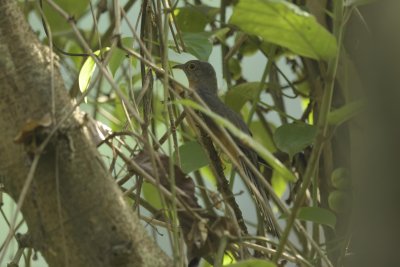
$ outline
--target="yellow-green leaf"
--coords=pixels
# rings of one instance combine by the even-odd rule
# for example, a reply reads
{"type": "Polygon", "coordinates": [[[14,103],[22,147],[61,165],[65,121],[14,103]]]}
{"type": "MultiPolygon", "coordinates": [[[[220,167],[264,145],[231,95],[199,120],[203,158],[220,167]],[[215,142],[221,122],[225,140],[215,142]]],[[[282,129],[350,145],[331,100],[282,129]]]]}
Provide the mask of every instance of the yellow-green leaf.
{"type": "MultiPolygon", "coordinates": [[[[96,63],[92,57],[88,57],[85,61],[79,73],[79,87],[82,93],[88,89],[90,82],[91,79],[96,67],[96,63]]],[[[100,50],[98,50],[93,53],[97,56],[100,55],[100,50]]],[[[108,51],[110,47],[107,47],[102,50],[107,51],[108,51]]]]}

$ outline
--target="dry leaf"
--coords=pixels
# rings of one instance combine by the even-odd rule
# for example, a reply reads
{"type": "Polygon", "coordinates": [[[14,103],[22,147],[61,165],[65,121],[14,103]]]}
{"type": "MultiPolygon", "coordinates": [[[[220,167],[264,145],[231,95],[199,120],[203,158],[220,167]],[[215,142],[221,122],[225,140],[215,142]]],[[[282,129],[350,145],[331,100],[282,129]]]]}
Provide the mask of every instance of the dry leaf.
{"type": "Polygon", "coordinates": [[[41,130],[41,129],[49,127],[52,122],[50,113],[46,113],[43,117],[38,120],[32,119],[28,119],[22,127],[21,129],[14,139],[14,142],[18,144],[30,142],[31,139],[37,131],[41,130]]]}

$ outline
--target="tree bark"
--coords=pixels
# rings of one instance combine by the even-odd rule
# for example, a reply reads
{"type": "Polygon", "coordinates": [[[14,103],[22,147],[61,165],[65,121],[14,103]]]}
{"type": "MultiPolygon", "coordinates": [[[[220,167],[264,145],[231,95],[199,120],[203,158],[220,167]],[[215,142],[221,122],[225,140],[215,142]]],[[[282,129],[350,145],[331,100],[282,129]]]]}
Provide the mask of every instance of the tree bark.
{"type": "MultiPolygon", "coordinates": [[[[75,113],[59,127],[40,157],[33,179],[23,203],[21,210],[28,227],[33,247],[40,251],[50,266],[172,266],[171,261],[147,235],[139,220],[125,203],[121,192],[108,173],[94,145],[85,134],[85,128],[75,113]]],[[[29,119],[38,120],[47,114],[51,114],[52,104],[50,50],[39,42],[30,29],[24,17],[17,6],[18,1],[0,0],[0,126],[1,130],[0,149],[0,183],[4,183],[5,191],[17,202],[29,172],[36,149],[32,141],[24,140],[26,145],[14,143],[14,139],[29,119]]],[[[55,118],[57,123],[73,108],[57,66],[55,66],[54,77],[54,101],[56,109],[55,118]]],[[[42,130],[32,134],[38,146],[49,131],[42,130]]],[[[54,121],[49,130],[55,126],[54,121]]]]}

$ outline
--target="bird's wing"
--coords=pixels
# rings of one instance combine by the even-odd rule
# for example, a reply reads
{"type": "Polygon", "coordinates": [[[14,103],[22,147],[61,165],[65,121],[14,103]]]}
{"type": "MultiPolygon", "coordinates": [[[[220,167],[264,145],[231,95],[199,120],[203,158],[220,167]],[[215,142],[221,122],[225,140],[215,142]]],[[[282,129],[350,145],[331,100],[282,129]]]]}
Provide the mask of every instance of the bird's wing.
{"type": "MultiPolygon", "coordinates": [[[[267,226],[268,232],[278,237],[279,233],[272,217],[273,215],[272,209],[269,204],[269,198],[267,193],[262,183],[249,167],[243,159],[239,159],[242,167],[244,171],[251,181],[254,184],[264,200],[265,206],[258,202],[256,196],[255,198],[258,206],[265,207],[261,214],[267,226]]],[[[239,129],[248,134],[252,137],[252,135],[247,125],[243,120],[237,113],[223,104],[219,106],[218,110],[212,110],[219,115],[227,119],[239,129]]],[[[259,169],[258,154],[253,150],[244,144],[237,138],[231,134],[232,138],[242,151],[243,153],[257,169],[259,169]]]]}

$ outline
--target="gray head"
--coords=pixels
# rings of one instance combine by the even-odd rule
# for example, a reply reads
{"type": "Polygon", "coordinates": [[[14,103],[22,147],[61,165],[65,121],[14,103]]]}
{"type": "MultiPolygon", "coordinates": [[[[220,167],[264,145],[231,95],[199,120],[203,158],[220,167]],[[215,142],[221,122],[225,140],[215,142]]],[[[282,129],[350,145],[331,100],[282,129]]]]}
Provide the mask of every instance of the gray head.
{"type": "Polygon", "coordinates": [[[176,65],[172,67],[175,68],[180,69],[184,71],[188,79],[189,83],[189,87],[197,91],[202,90],[206,90],[213,93],[217,93],[217,83],[216,74],[214,69],[210,63],[204,61],[194,60],[190,60],[184,64],[176,65]]]}

